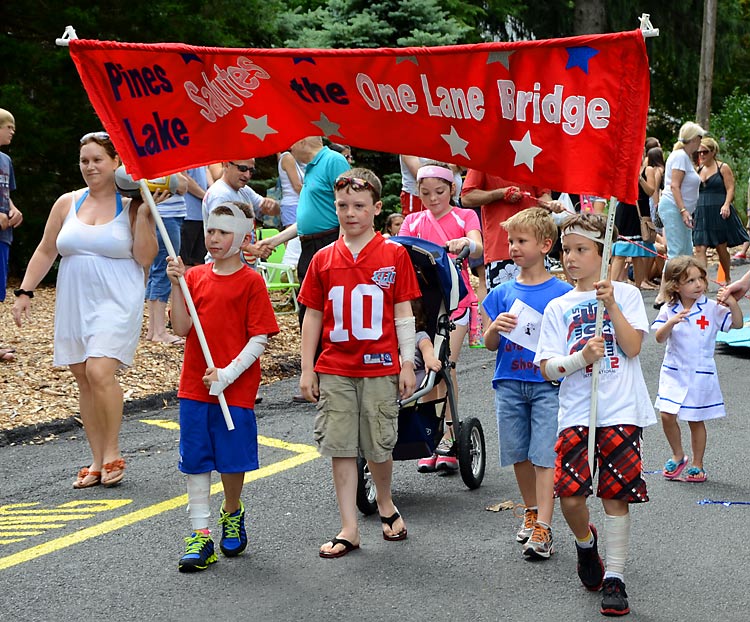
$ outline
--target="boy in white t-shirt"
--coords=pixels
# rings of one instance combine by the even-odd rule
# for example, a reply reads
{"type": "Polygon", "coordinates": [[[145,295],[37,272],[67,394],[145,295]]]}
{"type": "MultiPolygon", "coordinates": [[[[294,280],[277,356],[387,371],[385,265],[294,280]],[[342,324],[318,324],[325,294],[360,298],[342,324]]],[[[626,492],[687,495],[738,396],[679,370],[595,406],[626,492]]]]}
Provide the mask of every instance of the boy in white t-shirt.
{"type": "Polygon", "coordinates": [[[642,475],[641,442],[642,428],[656,422],[638,358],[643,338],[648,334],[649,324],[639,289],[624,283],[599,280],[606,227],[604,216],[582,213],[566,220],[561,231],[564,262],[568,273],[577,282],[574,289],[549,303],[546,309],[535,359],[548,381],[563,377],[559,393],[558,438],[556,445],[555,495],[560,498],[561,510],[576,539],[579,577],[586,588],[593,591],[603,588],[601,614],[618,616],[627,614],[629,609],[623,576],[630,530],[629,504],[649,501],[642,475]],[[593,481],[588,464],[588,432],[593,362],[600,360],[596,449],[598,477],[597,495],[601,498],[605,513],[606,571],[597,550],[597,531],[590,522],[586,498],[593,493],[593,481]],[[594,337],[597,303],[605,306],[602,336],[594,337]]]}

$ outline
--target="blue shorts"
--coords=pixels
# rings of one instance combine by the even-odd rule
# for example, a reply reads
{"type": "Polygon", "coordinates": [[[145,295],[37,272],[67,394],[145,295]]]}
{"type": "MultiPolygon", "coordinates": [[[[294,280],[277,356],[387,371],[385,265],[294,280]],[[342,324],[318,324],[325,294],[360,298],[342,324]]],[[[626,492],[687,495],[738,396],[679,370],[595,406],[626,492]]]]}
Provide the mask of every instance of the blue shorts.
{"type": "Polygon", "coordinates": [[[528,460],[535,466],[554,469],[556,459],[555,446],[557,438],[558,413],[559,403],[558,397],[559,387],[548,382],[534,382],[510,380],[495,381],[495,400],[500,446],[500,466],[507,466],[528,460]]]}
{"type": "Polygon", "coordinates": [[[188,474],[200,474],[215,471],[222,473],[238,473],[259,469],[256,419],[253,409],[231,406],[229,408],[235,427],[233,431],[228,431],[220,406],[216,404],[180,398],[180,412],[179,471],[188,474]]]}
{"type": "MultiPolygon", "coordinates": [[[[157,300],[167,303],[171,293],[171,283],[166,274],[166,266],[167,250],[159,230],[157,229],[158,252],[150,268],[146,288],[145,300],[157,300]]],[[[181,231],[184,218],[180,217],[165,217],[163,222],[175,252],[179,255],[181,246],[181,231]]]]}
{"type": "Polygon", "coordinates": [[[6,296],[7,280],[8,273],[9,253],[10,245],[0,241],[0,302],[4,301],[6,296]]]}

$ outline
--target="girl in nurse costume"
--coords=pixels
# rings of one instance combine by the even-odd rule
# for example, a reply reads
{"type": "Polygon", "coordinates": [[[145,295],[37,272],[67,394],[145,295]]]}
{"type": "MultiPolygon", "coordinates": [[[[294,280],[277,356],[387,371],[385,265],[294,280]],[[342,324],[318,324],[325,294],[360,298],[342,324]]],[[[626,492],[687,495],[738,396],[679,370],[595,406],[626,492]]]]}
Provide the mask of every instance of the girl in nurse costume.
{"type": "Polygon", "coordinates": [[[683,449],[678,419],[687,421],[690,427],[693,458],[684,479],[689,482],[704,482],[707,478],[703,463],[706,444],[706,420],[724,417],[726,413],[714,359],[716,332],[743,327],[743,317],[734,296],[728,296],[723,306],[705,296],[708,284],[705,269],[691,256],[680,256],[669,261],[664,274],[668,303],[664,304],[652,325],[658,343],[666,343],[667,347],[660,374],[658,394],[654,406],[660,411],[663,429],[672,450],[672,456],[665,464],[663,474],[666,479],[677,479],[691,460],[683,449]]]}

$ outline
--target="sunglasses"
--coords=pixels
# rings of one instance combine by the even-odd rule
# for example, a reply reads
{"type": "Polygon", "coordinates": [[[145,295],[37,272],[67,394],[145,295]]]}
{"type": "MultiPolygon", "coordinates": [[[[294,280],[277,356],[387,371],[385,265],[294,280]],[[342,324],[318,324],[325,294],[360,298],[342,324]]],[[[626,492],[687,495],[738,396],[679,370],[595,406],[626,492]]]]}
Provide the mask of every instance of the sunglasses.
{"type": "Polygon", "coordinates": [[[251,174],[255,173],[256,169],[254,166],[240,165],[230,161],[229,164],[235,166],[241,173],[250,172],[251,174]]]}
{"type": "Polygon", "coordinates": [[[91,139],[104,141],[106,140],[110,140],[109,134],[103,131],[99,131],[95,132],[91,132],[86,134],[81,137],[80,142],[82,144],[91,139]]]}
{"type": "Polygon", "coordinates": [[[700,155],[705,155],[709,153],[712,153],[708,150],[699,150],[696,152],[700,155]]]}
{"type": "Polygon", "coordinates": [[[350,177],[340,177],[335,180],[334,187],[337,191],[348,187],[355,191],[369,190],[378,195],[379,194],[372,184],[366,180],[360,178],[350,177]]]}

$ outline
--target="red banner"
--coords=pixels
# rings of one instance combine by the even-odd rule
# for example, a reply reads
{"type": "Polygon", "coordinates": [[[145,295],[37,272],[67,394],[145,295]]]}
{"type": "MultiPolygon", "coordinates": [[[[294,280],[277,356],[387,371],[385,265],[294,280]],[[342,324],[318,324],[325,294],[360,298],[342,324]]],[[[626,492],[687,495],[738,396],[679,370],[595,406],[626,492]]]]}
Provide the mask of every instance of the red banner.
{"type": "Polygon", "coordinates": [[[135,177],[151,178],[212,162],[269,155],[285,149],[302,136],[318,135],[359,148],[429,157],[493,173],[516,182],[636,202],[649,98],[649,66],[642,34],[638,31],[550,40],[421,48],[344,50],[320,49],[236,49],[199,47],[180,44],[138,44],[83,40],[70,40],[70,51],[92,104],[130,172],[135,177]]]}

